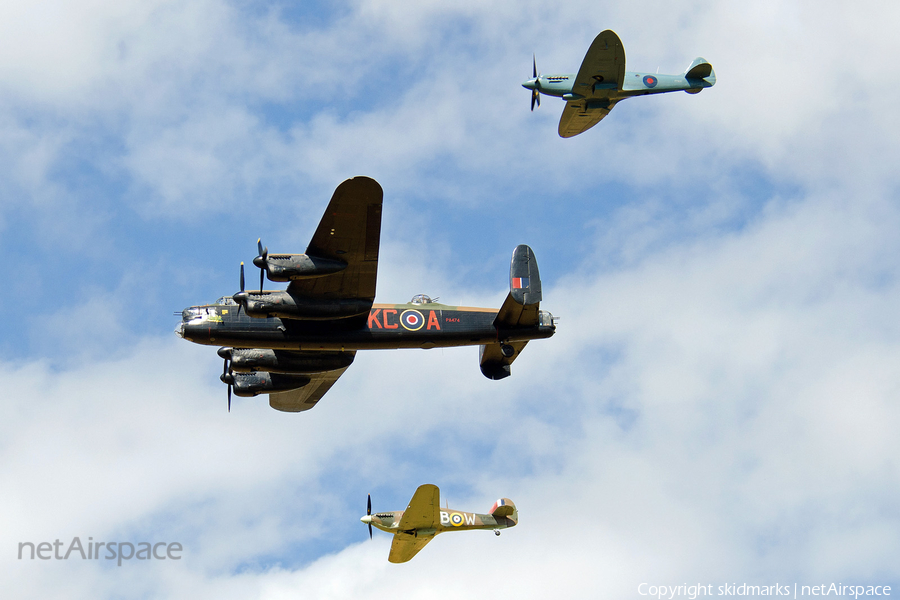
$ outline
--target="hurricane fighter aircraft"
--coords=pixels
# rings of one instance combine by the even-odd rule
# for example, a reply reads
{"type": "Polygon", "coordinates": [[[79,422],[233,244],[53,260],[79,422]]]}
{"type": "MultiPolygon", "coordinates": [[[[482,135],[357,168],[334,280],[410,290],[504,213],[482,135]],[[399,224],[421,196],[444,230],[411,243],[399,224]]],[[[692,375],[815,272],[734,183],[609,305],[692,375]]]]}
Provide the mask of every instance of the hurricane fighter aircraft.
{"type": "Polygon", "coordinates": [[[230,412],[232,390],[238,396],[269,394],[270,405],[279,411],[296,412],[311,409],[353,362],[357,350],[372,349],[425,348],[479,345],[481,373],[492,380],[510,376],[510,367],[529,340],[551,337],[556,329],[553,315],[539,309],[541,285],[537,263],[531,248],[523,244],[514,249],[510,271],[510,292],[499,310],[443,305],[420,293],[406,304],[374,304],[383,194],[381,186],[371,178],[356,177],[339,184],[304,254],[271,254],[258,242],[259,255],[252,262],[261,270],[259,291],[245,291],[243,262],[241,266],[240,291],[213,304],[185,308],[175,332],[184,339],[200,344],[222,346],[217,353],[225,360],[221,380],[228,385],[228,408],[230,412]],[[263,276],[272,281],[289,282],[286,291],[263,291],[263,276]]]}
{"type": "Polygon", "coordinates": [[[402,563],[410,560],[430,541],[441,532],[480,529],[485,530],[494,530],[496,535],[500,535],[500,530],[517,525],[518,515],[515,504],[509,498],[502,498],[493,504],[488,515],[440,508],[440,488],[431,484],[425,484],[418,487],[405,511],[382,512],[371,514],[371,495],[367,502],[367,514],[359,519],[368,525],[371,540],[373,526],[394,535],[388,561],[394,563],[402,563]]]}
{"type": "Polygon", "coordinates": [[[533,77],[521,85],[531,91],[531,110],[540,105],[540,94],[559,97],[567,101],[559,123],[558,134],[564,138],[575,136],[594,126],[609,113],[617,102],[630,97],[679,91],[695,94],[715,84],[716,77],[711,64],[702,58],[696,58],[682,75],[666,75],[637,72],[626,72],[625,67],[625,52],[621,41],[615,32],[606,29],[596,37],[588,50],[577,74],[539,75],[533,57],[533,77]]]}

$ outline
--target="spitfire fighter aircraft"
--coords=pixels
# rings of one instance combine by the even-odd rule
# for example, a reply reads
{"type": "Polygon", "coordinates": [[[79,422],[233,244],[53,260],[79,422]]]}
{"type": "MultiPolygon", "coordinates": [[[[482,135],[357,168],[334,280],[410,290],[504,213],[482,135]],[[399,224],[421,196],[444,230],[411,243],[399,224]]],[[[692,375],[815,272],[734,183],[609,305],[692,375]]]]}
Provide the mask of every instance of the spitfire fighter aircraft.
{"type": "Polygon", "coordinates": [[[272,254],[258,242],[259,255],[252,261],[260,270],[260,291],[245,291],[243,262],[241,266],[240,291],[213,304],[187,307],[175,331],[180,337],[199,344],[223,346],[217,352],[225,360],[221,380],[228,385],[228,407],[230,411],[232,389],[237,396],[269,395],[269,404],[278,411],[295,412],[311,409],[352,363],[358,349],[426,348],[479,345],[481,373],[492,380],[510,376],[510,367],[529,340],[551,337],[555,332],[554,316],[539,309],[541,285],[536,259],[530,247],[521,244],[514,250],[510,270],[510,291],[500,310],[442,305],[421,293],[405,304],[374,304],[380,235],[383,190],[375,180],[358,176],[339,184],[304,254],[272,254]],[[263,291],[263,276],[272,281],[289,282],[286,291],[263,291]]]}
{"type": "Polygon", "coordinates": [[[620,38],[612,30],[605,30],[596,37],[588,50],[577,74],[539,75],[533,58],[533,77],[521,85],[532,92],[531,109],[540,104],[540,94],[559,97],[567,101],[559,123],[558,134],[564,138],[573,137],[591,128],[607,115],[618,101],[631,97],[679,91],[695,94],[715,84],[716,77],[711,64],[702,58],[696,58],[682,75],[665,75],[625,71],[625,52],[620,38]]]}
{"type": "Polygon", "coordinates": [[[391,563],[402,563],[410,560],[430,541],[441,532],[479,529],[494,530],[496,535],[501,535],[499,530],[515,526],[518,520],[518,514],[515,505],[510,499],[502,498],[496,501],[487,515],[440,508],[440,489],[433,484],[425,484],[418,487],[405,511],[371,513],[371,495],[367,503],[367,514],[359,519],[368,525],[371,540],[373,526],[381,530],[395,534],[388,559],[391,563]]]}

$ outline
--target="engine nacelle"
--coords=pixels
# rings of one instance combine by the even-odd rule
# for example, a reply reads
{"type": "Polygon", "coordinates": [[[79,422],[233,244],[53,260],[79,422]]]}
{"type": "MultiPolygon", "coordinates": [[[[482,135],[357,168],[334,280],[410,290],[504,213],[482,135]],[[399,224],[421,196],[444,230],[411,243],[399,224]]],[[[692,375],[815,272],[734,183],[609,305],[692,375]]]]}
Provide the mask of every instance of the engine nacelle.
{"type": "Polygon", "coordinates": [[[359,299],[341,299],[329,300],[311,299],[296,297],[284,291],[266,291],[262,293],[245,291],[234,295],[233,299],[242,305],[247,315],[258,318],[276,317],[288,319],[315,320],[329,320],[353,317],[368,314],[372,305],[372,301],[359,299]]]}
{"type": "Polygon", "coordinates": [[[267,393],[287,391],[304,387],[312,380],[308,376],[296,374],[285,374],[262,372],[255,372],[247,373],[235,372],[230,374],[233,379],[233,393],[239,396],[250,397],[267,393]]]}
{"type": "Polygon", "coordinates": [[[330,352],[292,351],[265,349],[243,349],[221,348],[218,352],[219,356],[228,360],[232,369],[239,372],[264,371],[279,373],[312,374],[335,370],[347,367],[353,362],[355,352],[330,352]]]}
{"type": "Polygon", "coordinates": [[[279,282],[285,282],[293,280],[324,276],[338,272],[346,268],[348,264],[339,260],[322,258],[303,254],[273,254],[265,257],[257,256],[253,262],[257,267],[266,269],[268,280],[279,282]]]}

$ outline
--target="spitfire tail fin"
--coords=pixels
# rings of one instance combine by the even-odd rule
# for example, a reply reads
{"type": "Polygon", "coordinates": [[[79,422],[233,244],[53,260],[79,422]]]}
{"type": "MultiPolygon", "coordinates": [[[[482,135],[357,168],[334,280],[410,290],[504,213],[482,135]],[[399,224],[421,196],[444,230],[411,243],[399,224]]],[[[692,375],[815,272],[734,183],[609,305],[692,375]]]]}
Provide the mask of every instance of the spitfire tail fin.
{"type": "Polygon", "coordinates": [[[507,498],[500,498],[491,508],[489,512],[493,516],[500,522],[505,520],[507,527],[515,526],[518,521],[518,516],[517,509],[513,501],[507,498]]]}
{"type": "Polygon", "coordinates": [[[701,57],[697,57],[686,70],[684,74],[685,78],[695,85],[687,91],[690,93],[697,93],[705,87],[712,87],[716,82],[716,76],[711,64],[701,57]]]}

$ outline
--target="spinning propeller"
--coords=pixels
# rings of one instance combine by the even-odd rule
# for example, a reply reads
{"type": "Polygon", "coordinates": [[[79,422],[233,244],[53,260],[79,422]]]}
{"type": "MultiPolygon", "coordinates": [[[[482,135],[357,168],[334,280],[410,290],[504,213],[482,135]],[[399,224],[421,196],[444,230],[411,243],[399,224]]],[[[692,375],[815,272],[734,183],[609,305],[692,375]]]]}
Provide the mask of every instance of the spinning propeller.
{"type": "Polygon", "coordinates": [[[254,265],[260,268],[260,287],[259,285],[260,294],[262,294],[263,288],[264,274],[266,270],[268,250],[267,246],[264,248],[261,242],[261,237],[258,240],[258,249],[259,255],[255,258],[253,260],[254,265]]]}
{"type": "MultiPolygon", "coordinates": [[[[371,496],[369,493],[367,501],[367,511],[366,515],[371,517],[371,496]]],[[[367,522],[370,537],[370,541],[372,539],[373,533],[371,522],[371,519],[367,522]]]]}
{"type": "Polygon", "coordinates": [[[240,289],[239,293],[233,295],[232,298],[238,305],[237,312],[238,317],[243,304],[246,299],[245,288],[244,265],[245,263],[241,262],[240,269],[240,289]]]}
{"type": "Polygon", "coordinates": [[[228,412],[230,413],[232,391],[232,387],[234,383],[234,376],[229,364],[231,357],[231,349],[227,348],[220,348],[217,352],[218,355],[224,359],[223,374],[220,376],[220,380],[228,385],[227,398],[227,402],[228,412]]]}
{"type": "Polygon", "coordinates": [[[533,77],[535,86],[532,90],[531,99],[531,109],[533,112],[536,103],[539,108],[540,106],[540,89],[541,91],[540,76],[536,69],[536,58],[533,54],[533,77]]]}

